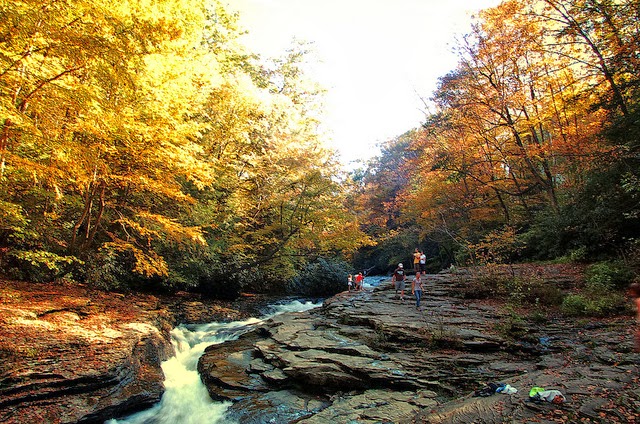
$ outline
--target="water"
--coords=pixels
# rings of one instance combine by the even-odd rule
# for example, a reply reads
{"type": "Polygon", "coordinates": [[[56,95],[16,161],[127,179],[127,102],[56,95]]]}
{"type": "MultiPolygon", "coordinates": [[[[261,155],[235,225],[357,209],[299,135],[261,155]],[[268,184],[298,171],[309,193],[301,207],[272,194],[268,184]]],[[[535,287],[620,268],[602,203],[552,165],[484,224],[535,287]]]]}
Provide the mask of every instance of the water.
{"type": "Polygon", "coordinates": [[[366,289],[370,290],[378,286],[385,281],[390,281],[390,278],[385,276],[368,276],[364,278],[363,283],[363,288],[366,289]]]}
{"type": "Polygon", "coordinates": [[[236,339],[259,323],[269,318],[282,313],[308,310],[320,306],[322,303],[302,302],[296,300],[288,303],[271,306],[268,314],[259,319],[255,318],[227,323],[213,323],[197,325],[181,325],[171,330],[171,338],[176,355],[161,364],[165,377],[165,391],[159,403],[149,409],[120,420],[110,419],[104,424],[176,424],[231,423],[223,417],[231,402],[216,402],[211,399],[197,372],[197,363],[205,348],[210,345],[236,339]]]}

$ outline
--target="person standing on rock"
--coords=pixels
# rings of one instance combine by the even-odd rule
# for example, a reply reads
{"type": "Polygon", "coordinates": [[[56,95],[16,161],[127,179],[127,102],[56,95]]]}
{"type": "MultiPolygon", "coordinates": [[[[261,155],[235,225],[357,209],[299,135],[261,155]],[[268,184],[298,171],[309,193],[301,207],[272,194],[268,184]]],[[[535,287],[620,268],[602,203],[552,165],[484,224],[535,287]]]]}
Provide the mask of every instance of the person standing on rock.
{"type": "Polygon", "coordinates": [[[420,251],[419,268],[421,274],[424,274],[426,271],[426,256],[424,252],[425,251],[420,251]]]}
{"type": "Polygon", "coordinates": [[[421,256],[420,252],[418,248],[415,248],[415,250],[413,254],[413,270],[414,272],[418,272],[419,270],[420,256],[421,256]]]}
{"type": "Polygon", "coordinates": [[[352,291],[353,283],[353,278],[351,274],[349,274],[347,280],[348,278],[348,289],[350,293],[352,291]]]}
{"type": "Polygon", "coordinates": [[[404,294],[406,274],[402,263],[399,263],[398,266],[394,272],[392,277],[392,281],[395,286],[396,295],[400,290],[400,300],[404,302],[404,294]]]}
{"type": "Polygon", "coordinates": [[[416,309],[420,309],[420,302],[422,295],[422,286],[421,273],[417,272],[412,282],[412,294],[415,296],[416,300],[416,309]]]}
{"type": "Polygon", "coordinates": [[[355,280],[355,287],[356,291],[359,291],[363,289],[363,282],[364,278],[362,272],[360,272],[356,275],[355,280]]]}

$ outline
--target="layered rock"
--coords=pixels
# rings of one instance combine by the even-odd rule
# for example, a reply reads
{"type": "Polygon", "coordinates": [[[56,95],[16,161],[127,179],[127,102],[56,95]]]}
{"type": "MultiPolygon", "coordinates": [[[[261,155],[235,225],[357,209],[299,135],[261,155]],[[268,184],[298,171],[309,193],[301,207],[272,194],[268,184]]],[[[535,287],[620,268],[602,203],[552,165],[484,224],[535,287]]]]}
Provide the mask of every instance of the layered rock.
{"type": "Polygon", "coordinates": [[[205,301],[194,295],[186,293],[161,297],[139,294],[119,294],[93,290],[82,285],[62,282],[40,284],[0,280],[0,423],[102,423],[106,420],[149,407],[159,401],[164,391],[161,362],[173,355],[169,332],[178,323],[195,323],[240,320],[256,314],[274,299],[258,296],[243,297],[235,302],[205,301]]]}
{"type": "Polygon", "coordinates": [[[164,389],[160,363],[173,353],[168,334],[173,324],[171,316],[153,296],[126,296],[88,290],[76,285],[62,284],[43,285],[3,281],[1,289],[2,302],[0,309],[0,421],[7,423],[40,423],[103,422],[108,418],[149,406],[159,401],[164,389]]]}
{"type": "Polygon", "coordinates": [[[198,368],[212,398],[233,401],[228,417],[242,423],[293,422],[309,423],[446,422],[499,422],[512,415],[523,423],[560,409],[563,413],[589,417],[602,413],[602,405],[593,401],[604,389],[627,393],[632,400],[640,397],[632,391],[638,375],[638,355],[632,352],[632,319],[625,317],[594,323],[556,318],[528,320],[493,302],[464,301],[456,297],[458,274],[429,275],[422,307],[417,310],[413,300],[400,301],[388,280],[373,291],[341,294],[330,299],[320,309],[276,317],[235,341],[210,347],[200,359],[198,368]],[[528,403],[528,391],[533,386],[560,389],[570,401],[561,406],[528,403]],[[472,397],[472,393],[489,382],[507,382],[520,390],[514,395],[497,394],[488,398],[472,397]]]}

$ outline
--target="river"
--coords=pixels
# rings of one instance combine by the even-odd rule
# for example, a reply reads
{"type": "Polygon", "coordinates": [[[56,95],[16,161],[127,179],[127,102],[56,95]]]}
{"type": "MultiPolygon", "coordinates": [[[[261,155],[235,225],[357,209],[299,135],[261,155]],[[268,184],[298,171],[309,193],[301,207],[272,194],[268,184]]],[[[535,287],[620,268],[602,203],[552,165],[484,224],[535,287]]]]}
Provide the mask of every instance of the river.
{"type": "Polygon", "coordinates": [[[271,312],[260,318],[251,318],[247,320],[224,323],[217,322],[197,325],[180,325],[171,331],[171,337],[176,355],[161,364],[165,377],[165,392],[159,402],[149,409],[119,420],[111,419],[104,424],[172,424],[233,423],[225,417],[225,413],[231,402],[216,402],[211,399],[197,372],[197,364],[206,347],[235,339],[261,322],[281,313],[303,311],[318,307],[322,303],[302,302],[296,300],[288,303],[270,306],[271,312]]]}

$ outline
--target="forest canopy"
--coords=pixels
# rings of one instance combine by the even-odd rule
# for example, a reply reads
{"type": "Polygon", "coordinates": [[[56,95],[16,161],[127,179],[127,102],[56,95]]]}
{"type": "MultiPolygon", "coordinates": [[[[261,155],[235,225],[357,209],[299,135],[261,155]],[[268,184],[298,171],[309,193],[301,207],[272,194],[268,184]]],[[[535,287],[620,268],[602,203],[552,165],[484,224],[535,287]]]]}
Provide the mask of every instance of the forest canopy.
{"type": "Polygon", "coordinates": [[[246,50],[239,42],[238,17],[227,12],[220,3],[189,0],[134,0],[0,1],[0,264],[8,276],[37,282],[65,278],[109,289],[196,290],[216,296],[231,297],[244,287],[281,290],[303,265],[321,258],[339,261],[368,240],[344,205],[346,193],[340,183],[340,166],[333,152],[325,148],[317,130],[322,90],[305,76],[306,44],[294,45],[278,59],[262,58],[246,50]]]}
{"type": "Polygon", "coordinates": [[[353,196],[353,207],[368,226],[363,229],[377,241],[376,247],[364,247],[355,260],[362,267],[375,265],[381,272],[404,260],[417,245],[427,251],[432,272],[454,264],[476,264],[564,258],[591,261],[616,257],[638,266],[640,255],[639,235],[640,231],[640,122],[640,55],[640,4],[635,0],[528,0],[503,2],[500,6],[481,12],[471,30],[457,44],[458,66],[440,78],[438,86],[430,100],[433,105],[423,125],[384,144],[381,155],[353,176],[358,196],[353,196]]]}
{"type": "Polygon", "coordinates": [[[420,246],[428,255],[430,272],[455,264],[557,259],[588,260],[617,257],[637,266],[640,255],[640,127],[640,23],[640,4],[629,0],[512,0],[480,13],[468,33],[457,42],[458,65],[438,81],[424,123],[383,144],[381,154],[347,177],[334,151],[327,149],[321,132],[323,89],[306,75],[310,44],[295,43],[278,58],[264,58],[243,47],[238,19],[217,1],[175,0],[70,0],[66,1],[0,0],[0,266],[5,276],[33,281],[72,280],[111,290],[197,291],[216,297],[234,297],[243,289],[275,292],[300,289],[319,295],[342,290],[352,269],[384,273],[420,246]]]}

